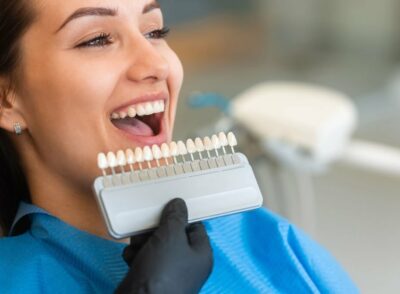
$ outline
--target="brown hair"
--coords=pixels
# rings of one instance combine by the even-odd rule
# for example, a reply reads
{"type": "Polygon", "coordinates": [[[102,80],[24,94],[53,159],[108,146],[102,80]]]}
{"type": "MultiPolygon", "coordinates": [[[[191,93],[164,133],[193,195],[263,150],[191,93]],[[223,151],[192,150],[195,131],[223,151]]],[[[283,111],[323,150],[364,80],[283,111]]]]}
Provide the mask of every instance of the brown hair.
{"type": "MultiPolygon", "coordinates": [[[[10,87],[7,89],[3,89],[0,98],[5,99],[7,92],[11,90],[15,85],[14,81],[18,80],[16,75],[21,56],[19,48],[20,41],[23,35],[33,21],[34,17],[33,10],[28,6],[29,0],[0,0],[0,76],[10,82],[10,87]]],[[[21,166],[18,154],[9,137],[5,130],[0,129],[0,223],[3,233],[8,234],[19,204],[21,200],[29,201],[30,197],[27,182],[21,166]]],[[[2,101],[3,106],[5,101],[2,101]]]]}

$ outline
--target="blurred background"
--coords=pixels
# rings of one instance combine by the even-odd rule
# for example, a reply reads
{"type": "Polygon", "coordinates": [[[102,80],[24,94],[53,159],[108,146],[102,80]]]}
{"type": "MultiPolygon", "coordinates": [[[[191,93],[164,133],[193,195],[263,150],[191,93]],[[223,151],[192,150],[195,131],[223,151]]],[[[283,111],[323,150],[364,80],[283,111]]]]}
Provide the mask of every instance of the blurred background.
{"type": "MultiPolygon", "coordinates": [[[[188,97],[195,92],[215,92],[232,99],[251,86],[264,81],[292,81],[316,84],[340,90],[348,95],[358,110],[358,121],[354,138],[384,144],[393,148],[400,148],[400,4],[399,0],[222,0],[217,1],[205,0],[170,0],[163,3],[166,23],[172,30],[169,40],[170,45],[180,56],[185,68],[185,81],[180,100],[175,131],[175,138],[187,138],[205,130],[213,130],[222,117],[221,112],[216,108],[194,109],[188,106],[188,97]]],[[[279,168],[263,171],[263,167],[257,168],[257,176],[265,196],[265,206],[287,217],[300,226],[328,249],[346,269],[363,293],[400,293],[400,229],[400,175],[358,168],[338,161],[331,163],[326,171],[310,175],[313,194],[313,226],[306,226],[279,201],[279,193],[267,187],[276,185],[273,173],[279,173],[279,168]]]]}

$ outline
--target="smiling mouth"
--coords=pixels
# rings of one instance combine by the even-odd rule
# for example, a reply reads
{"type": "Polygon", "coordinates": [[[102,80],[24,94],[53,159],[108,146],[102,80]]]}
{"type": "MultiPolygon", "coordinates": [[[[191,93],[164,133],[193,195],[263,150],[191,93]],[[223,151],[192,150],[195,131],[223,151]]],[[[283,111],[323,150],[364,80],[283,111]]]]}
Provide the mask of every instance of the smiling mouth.
{"type": "Polygon", "coordinates": [[[158,101],[147,102],[129,106],[129,107],[119,111],[113,112],[111,115],[111,121],[117,128],[130,134],[134,136],[151,137],[159,135],[161,131],[162,118],[163,118],[165,110],[165,104],[164,100],[156,100],[158,101]]]}

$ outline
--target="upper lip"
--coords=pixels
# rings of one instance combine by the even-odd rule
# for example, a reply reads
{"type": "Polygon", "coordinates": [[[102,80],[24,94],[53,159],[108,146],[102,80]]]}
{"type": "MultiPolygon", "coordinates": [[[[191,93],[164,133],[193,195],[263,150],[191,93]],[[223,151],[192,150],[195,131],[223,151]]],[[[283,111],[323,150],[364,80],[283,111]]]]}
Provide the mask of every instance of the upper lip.
{"type": "Polygon", "coordinates": [[[136,105],[142,103],[157,101],[162,100],[166,100],[170,99],[168,93],[164,92],[159,92],[155,93],[150,93],[135,97],[135,98],[129,100],[118,106],[111,111],[111,113],[123,111],[124,110],[131,106],[136,105]]]}

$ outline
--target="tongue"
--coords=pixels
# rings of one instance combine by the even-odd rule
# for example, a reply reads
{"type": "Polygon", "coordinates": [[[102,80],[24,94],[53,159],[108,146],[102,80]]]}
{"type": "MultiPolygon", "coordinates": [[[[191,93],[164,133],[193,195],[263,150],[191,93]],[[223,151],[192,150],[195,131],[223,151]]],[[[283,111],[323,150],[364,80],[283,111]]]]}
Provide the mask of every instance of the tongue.
{"type": "Polygon", "coordinates": [[[114,120],[113,122],[116,127],[133,135],[140,136],[154,136],[153,130],[145,123],[135,118],[125,118],[127,119],[114,120]]]}

